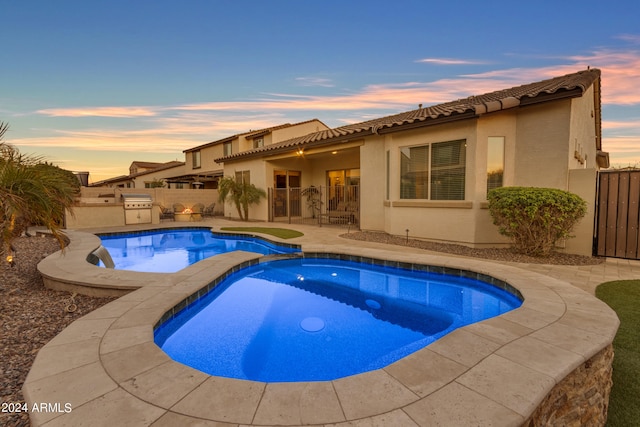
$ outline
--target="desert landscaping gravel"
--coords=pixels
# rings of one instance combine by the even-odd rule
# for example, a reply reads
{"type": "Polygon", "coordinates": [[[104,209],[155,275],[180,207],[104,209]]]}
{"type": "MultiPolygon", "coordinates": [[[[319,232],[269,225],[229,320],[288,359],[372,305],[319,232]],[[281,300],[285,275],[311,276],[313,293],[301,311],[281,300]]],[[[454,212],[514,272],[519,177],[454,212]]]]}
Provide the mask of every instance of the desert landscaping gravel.
{"type": "Polygon", "coordinates": [[[509,248],[471,248],[467,246],[426,241],[391,235],[379,232],[354,232],[341,235],[341,237],[355,240],[366,241],[404,246],[461,256],[474,257],[497,261],[531,264],[579,265],[588,265],[599,264],[605,260],[601,258],[575,255],[558,252],[554,252],[548,257],[533,257],[518,253],[509,248]]]}
{"type": "MultiPolygon", "coordinates": [[[[21,388],[39,349],[76,319],[113,300],[113,298],[95,298],[78,295],[73,298],[78,309],[70,313],[67,308],[72,295],[68,292],[54,291],[45,288],[36,267],[38,262],[48,255],[60,249],[58,242],[50,237],[22,237],[15,241],[15,264],[12,268],[3,257],[0,261],[0,380],[0,402],[8,404],[24,403],[21,388]]],[[[28,414],[9,411],[9,406],[2,405],[6,412],[0,412],[0,426],[6,427],[29,426],[28,414]]]]}

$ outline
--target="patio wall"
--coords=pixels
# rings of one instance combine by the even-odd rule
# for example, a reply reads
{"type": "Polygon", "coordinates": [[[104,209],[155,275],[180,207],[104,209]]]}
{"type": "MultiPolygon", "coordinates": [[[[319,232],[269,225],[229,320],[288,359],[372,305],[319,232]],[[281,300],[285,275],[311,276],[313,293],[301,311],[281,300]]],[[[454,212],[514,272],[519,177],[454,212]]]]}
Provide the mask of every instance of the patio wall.
{"type": "Polygon", "coordinates": [[[224,208],[218,201],[218,190],[200,190],[168,189],[162,188],[146,189],[96,188],[82,187],[81,194],[73,208],[73,213],[67,212],[65,219],[65,228],[76,229],[110,226],[125,226],[125,216],[122,198],[122,194],[148,194],[152,197],[153,206],[151,218],[151,223],[157,225],[160,221],[160,206],[170,207],[175,203],[179,203],[188,208],[199,202],[206,206],[216,202],[215,213],[222,214],[224,208]]]}

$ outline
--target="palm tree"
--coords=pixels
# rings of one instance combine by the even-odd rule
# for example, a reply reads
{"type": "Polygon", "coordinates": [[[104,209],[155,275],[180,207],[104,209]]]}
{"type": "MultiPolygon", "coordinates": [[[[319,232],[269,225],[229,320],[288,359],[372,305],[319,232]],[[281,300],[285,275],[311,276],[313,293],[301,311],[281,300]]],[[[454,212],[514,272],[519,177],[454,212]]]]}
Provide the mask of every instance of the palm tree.
{"type": "Polygon", "coordinates": [[[262,198],[266,197],[266,192],[252,184],[248,184],[244,181],[240,182],[240,181],[230,177],[224,177],[219,180],[218,186],[219,196],[219,200],[223,203],[228,200],[235,205],[241,220],[248,221],[249,210],[249,206],[253,204],[258,204],[262,198]]]}
{"type": "Polygon", "coordinates": [[[46,226],[63,246],[63,236],[61,232],[65,211],[71,208],[80,186],[77,178],[70,172],[46,162],[41,157],[22,155],[18,149],[2,140],[9,127],[6,123],[0,122],[0,238],[2,245],[0,250],[6,257],[7,261],[12,262],[12,240],[19,236],[31,225],[39,225],[46,226]]]}

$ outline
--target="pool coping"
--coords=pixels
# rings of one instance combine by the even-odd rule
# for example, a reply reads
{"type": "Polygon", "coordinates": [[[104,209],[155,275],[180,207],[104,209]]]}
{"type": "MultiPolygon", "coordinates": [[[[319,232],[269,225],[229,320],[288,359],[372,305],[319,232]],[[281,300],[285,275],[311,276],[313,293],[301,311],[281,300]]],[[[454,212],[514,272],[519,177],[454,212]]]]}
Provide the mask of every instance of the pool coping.
{"type": "Polygon", "coordinates": [[[178,273],[137,273],[109,270],[81,262],[99,245],[99,238],[86,232],[68,231],[70,244],[63,254],[57,253],[42,261],[38,268],[50,283],[63,279],[75,286],[91,284],[102,290],[127,290],[144,285],[74,322],[40,350],[22,389],[28,404],[43,402],[70,404],[71,412],[33,412],[29,415],[34,426],[74,425],[107,417],[109,425],[187,425],[191,422],[232,425],[347,425],[355,421],[396,425],[471,424],[521,425],[533,413],[552,388],[572,371],[612,343],[619,324],[617,316],[607,305],[568,282],[512,266],[474,259],[364,247],[345,241],[338,245],[302,243],[304,253],[334,253],[342,256],[383,259],[401,263],[433,265],[443,269],[472,271],[507,283],[519,290],[525,299],[520,308],[483,322],[463,327],[422,349],[382,369],[331,381],[304,383],[264,383],[210,376],[171,360],[153,341],[153,329],[165,313],[211,282],[213,277],[238,270],[240,264],[259,262],[260,254],[241,252],[220,255],[194,264],[178,273]]]}

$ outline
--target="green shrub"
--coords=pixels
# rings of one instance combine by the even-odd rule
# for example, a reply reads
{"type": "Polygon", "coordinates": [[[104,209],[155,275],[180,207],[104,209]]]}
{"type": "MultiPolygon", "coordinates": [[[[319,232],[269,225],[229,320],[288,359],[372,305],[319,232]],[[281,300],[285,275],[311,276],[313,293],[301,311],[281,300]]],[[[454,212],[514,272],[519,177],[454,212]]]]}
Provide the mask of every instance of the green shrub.
{"type": "Polygon", "coordinates": [[[527,255],[538,256],[548,256],[559,239],[571,237],[570,233],[574,226],[586,213],[586,202],[578,196],[572,193],[557,189],[525,187],[503,187],[491,190],[488,194],[489,208],[494,224],[498,226],[500,233],[512,239],[516,250],[527,255]]]}

